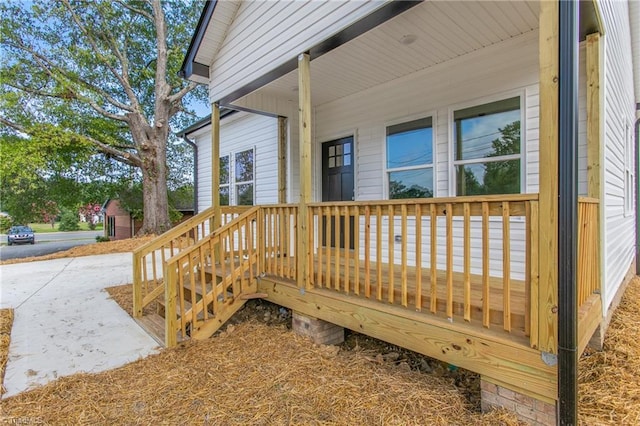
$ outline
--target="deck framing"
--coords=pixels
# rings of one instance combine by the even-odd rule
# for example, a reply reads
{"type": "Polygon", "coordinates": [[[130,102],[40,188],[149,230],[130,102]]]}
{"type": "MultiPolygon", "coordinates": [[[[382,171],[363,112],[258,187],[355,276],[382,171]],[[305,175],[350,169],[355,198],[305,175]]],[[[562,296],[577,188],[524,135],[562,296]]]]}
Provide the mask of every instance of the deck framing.
{"type": "Polygon", "coordinates": [[[445,319],[410,311],[401,307],[355,297],[350,297],[341,293],[325,289],[299,289],[294,282],[267,276],[258,281],[258,291],[267,294],[270,301],[298,312],[333,323],[443,361],[478,373],[523,390],[532,397],[555,400],[557,391],[556,368],[543,363],[540,351],[528,347],[527,343],[518,341],[495,331],[451,322],[445,319]]]}

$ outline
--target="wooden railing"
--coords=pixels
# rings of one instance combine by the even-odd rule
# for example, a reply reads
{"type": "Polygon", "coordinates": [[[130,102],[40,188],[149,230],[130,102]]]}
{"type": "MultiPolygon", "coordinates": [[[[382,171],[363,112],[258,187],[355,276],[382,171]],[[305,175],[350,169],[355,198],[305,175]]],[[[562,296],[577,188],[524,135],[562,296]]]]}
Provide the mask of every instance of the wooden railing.
{"type": "MultiPolygon", "coordinates": [[[[133,251],[133,317],[142,317],[143,309],[164,292],[163,280],[163,266],[167,259],[186,249],[209,235],[214,212],[214,208],[210,208],[171,229],[148,243],[133,251]]],[[[221,223],[225,224],[249,208],[242,206],[222,207],[221,223]]]]}
{"type": "Polygon", "coordinates": [[[311,287],[329,289],[351,295],[441,316],[451,321],[460,320],[488,327],[499,326],[508,332],[530,336],[531,345],[537,345],[537,302],[532,303],[532,292],[537,295],[538,209],[538,194],[361,202],[309,203],[310,218],[309,235],[312,258],[309,280],[311,287]]]}
{"type": "Polygon", "coordinates": [[[206,338],[225,322],[238,306],[244,303],[240,296],[255,292],[257,287],[256,279],[260,272],[258,243],[260,239],[260,207],[253,207],[190,247],[167,260],[164,271],[167,278],[164,301],[165,313],[165,342],[167,347],[175,346],[179,333],[182,338],[206,338]]]}
{"type": "Polygon", "coordinates": [[[298,206],[294,205],[274,205],[262,207],[262,227],[263,231],[261,247],[263,251],[264,265],[264,272],[281,277],[291,279],[297,279],[295,252],[297,246],[298,212],[298,206]]]}
{"type": "Polygon", "coordinates": [[[593,294],[600,292],[600,269],[599,246],[599,203],[598,199],[584,197],[580,197],[578,201],[578,247],[577,270],[577,296],[578,308],[593,294]]]}

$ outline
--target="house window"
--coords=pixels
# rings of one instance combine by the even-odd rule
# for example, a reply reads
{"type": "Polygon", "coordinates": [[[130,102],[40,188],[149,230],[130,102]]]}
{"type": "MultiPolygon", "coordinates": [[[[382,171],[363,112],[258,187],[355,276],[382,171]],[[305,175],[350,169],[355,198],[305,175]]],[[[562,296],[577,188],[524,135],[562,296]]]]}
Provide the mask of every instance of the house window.
{"type": "Polygon", "coordinates": [[[235,201],[237,205],[254,205],[254,149],[243,151],[235,154],[235,174],[234,178],[235,194],[235,201]]]}
{"type": "Polygon", "coordinates": [[[624,174],[625,184],[624,200],[625,208],[625,216],[633,215],[634,211],[634,184],[635,180],[634,171],[634,155],[633,134],[631,125],[627,123],[625,138],[625,170],[624,174]]]}
{"type": "Polygon", "coordinates": [[[110,237],[115,237],[115,216],[108,216],[107,219],[107,236],[110,237]]]}
{"type": "Polygon", "coordinates": [[[456,188],[456,195],[512,194],[521,192],[521,124],[520,97],[512,98],[454,111],[454,161],[456,188]]]}
{"type": "Polygon", "coordinates": [[[386,136],[386,169],[388,181],[389,199],[414,198],[428,198],[433,197],[433,142],[432,119],[429,117],[387,127],[386,136]]]}
{"type": "Polygon", "coordinates": [[[230,175],[230,156],[228,155],[226,156],[220,157],[220,176],[219,195],[219,199],[220,205],[228,206],[230,203],[229,197],[230,175]]]}

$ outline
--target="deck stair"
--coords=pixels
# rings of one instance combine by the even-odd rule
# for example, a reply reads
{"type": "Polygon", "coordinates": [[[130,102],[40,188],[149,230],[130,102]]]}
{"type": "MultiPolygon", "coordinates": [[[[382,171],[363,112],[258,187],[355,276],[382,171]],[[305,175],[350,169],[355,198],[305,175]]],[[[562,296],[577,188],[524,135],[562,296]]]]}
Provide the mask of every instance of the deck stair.
{"type": "Polygon", "coordinates": [[[153,300],[156,306],[155,312],[137,316],[138,323],[158,340],[169,346],[186,339],[206,339],[218,330],[248,299],[257,297],[258,257],[256,245],[258,207],[247,210],[209,235],[194,242],[188,247],[182,247],[178,253],[163,261],[164,267],[162,273],[161,288],[157,287],[149,292],[143,300],[146,307],[153,300]]]}

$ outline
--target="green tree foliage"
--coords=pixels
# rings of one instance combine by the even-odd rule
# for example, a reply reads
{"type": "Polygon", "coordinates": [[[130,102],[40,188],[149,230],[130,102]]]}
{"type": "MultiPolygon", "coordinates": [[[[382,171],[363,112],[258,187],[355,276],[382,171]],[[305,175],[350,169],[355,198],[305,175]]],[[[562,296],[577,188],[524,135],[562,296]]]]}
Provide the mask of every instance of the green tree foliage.
{"type": "Polygon", "coordinates": [[[416,185],[415,184],[410,187],[408,187],[401,182],[392,180],[389,183],[389,193],[390,199],[418,198],[429,198],[433,197],[433,192],[427,188],[422,186],[416,185]]]}
{"type": "MultiPolygon", "coordinates": [[[[72,188],[72,182],[88,183],[76,174],[85,168],[78,166],[105,156],[135,170],[130,180],[141,179],[144,219],[142,232],[162,232],[170,226],[167,197],[167,148],[172,126],[184,126],[184,96],[206,97],[203,89],[176,76],[202,6],[201,2],[105,0],[87,2],[83,0],[61,0],[56,2],[45,1],[0,3],[0,42],[3,60],[0,67],[0,135],[11,138],[5,143],[13,143],[6,154],[34,160],[21,170],[19,163],[12,166],[20,171],[11,182],[3,180],[2,185],[25,194],[33,194],[41,179],[48,184],[56,178],[59,185],[68,184],[67,193],[78,193],[79,187],[72,188]],[[34,169],[50,171],[33,182],[34,169]]],[[[178,183],[186,177],[177,175],[178,183]]]]}
{"type": "MultiPolygon", "coordinates": [[[[520,192],[520,160],[504,160],[502,161],[491,161],[483,164],[485,171],[482,183],[479,182],[471,167],[465,166],[457,169],[458,194],[471,195],[502,194],[511,194],[520,192]]],[[[503,156],[520,153],[520,121],[517,120],[499,129],[500,136],[492,141],[492,146],[493,150],[486,156],[487,158],[503,156]]]]}
{"type": "MultiPolygon", "coordinates": [[[[520,192],[520,161],[516,160],[507,161],[491,162],[486,164],[486,171],[484,179],[485,187],[490,188],[492,194],[511,194],[520,192]]],[[[510,123],[500,130],[502,136],[491,143],[495,151],[490,156],[500,156],[520,153],[520,120],[510,123]]]]}
{"type": "Polygon", "coordinates": [[[62,213],[59,226],[59,231],[76,231],[80,229],[79,222],[78,214],[73,211],[66,211],[62,213]]]}

